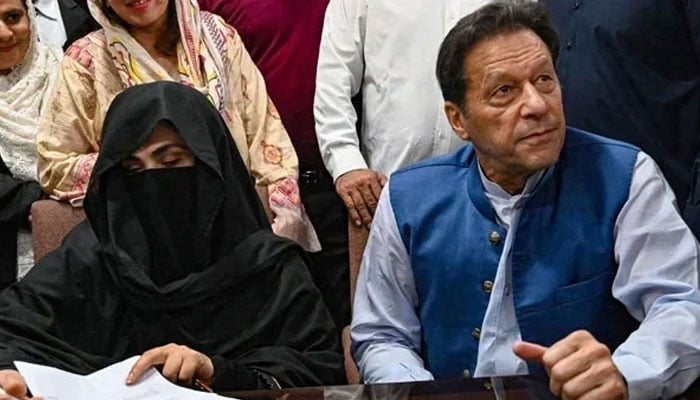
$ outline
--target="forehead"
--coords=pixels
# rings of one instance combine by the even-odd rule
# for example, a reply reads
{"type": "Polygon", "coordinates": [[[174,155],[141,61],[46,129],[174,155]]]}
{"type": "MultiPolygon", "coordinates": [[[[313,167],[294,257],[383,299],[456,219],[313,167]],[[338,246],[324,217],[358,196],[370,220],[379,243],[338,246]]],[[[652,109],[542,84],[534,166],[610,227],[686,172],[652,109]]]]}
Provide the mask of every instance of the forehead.
{"type": "Polygon", "coordinates": [[[474,45],[465,57],[464,65],[468,80],[474,83],[479,83],[490,75],[497,73],[527,73],[531,68],[541,66],[542,64],[553,65],[550,53],[544,42],[532,31],[528,29],[523,29],[501,33],[483,40],[474,45]]]}
{"type": "Polygon", "coordinates": [[[22,2],[22,0],[0,0],[0,12],[6,12],[11,10],[18,9],[24,10],[24,6],[22,2]]]}
{"type": "Polygon", "coordinates": [[[138,149],[133,153],[138,153],[149,152],[158,149],[164,145],[173,144],[183,147],[188,148],[184,140],[172,124],[165,121],[161,121],[157,123],[147,141],[138,149]]]}

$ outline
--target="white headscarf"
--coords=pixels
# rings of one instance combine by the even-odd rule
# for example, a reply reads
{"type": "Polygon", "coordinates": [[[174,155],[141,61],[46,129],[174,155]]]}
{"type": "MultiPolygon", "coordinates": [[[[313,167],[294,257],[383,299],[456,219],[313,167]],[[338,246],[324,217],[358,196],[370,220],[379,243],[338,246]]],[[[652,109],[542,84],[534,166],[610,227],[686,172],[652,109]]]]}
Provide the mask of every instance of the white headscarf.
{"type": "Polygon", "coordinates": [[[21,62],[7,76],[0,76],[0,155],[15,178],[26,180],[36,180],[37,172],[36,163],[37,157],[36,136],[39,120],[57,73],[61,56],[57,51],[42,44],[38,40],[35,9],[31,0],[25,0],[30,24],[30,43],[27,51],[21,62]]]}
{"type": "MultiPolygon", "coordinates": [[[[25,0],[30,25],[30,42],[27,52],[20,63],[7,76],[0,76],[0,156],[15,178],[28,181],[37,179],[37,153],[36,136],[40,117],[47,104],[47,100],[56,77],[61,56],[59,52],[39,43],[34,6],[31,0],[25,0]]],[[[17,234],[18,277],[23,277],[33,265],[33,252],[30,232],[21,230],[17,234]]]]}

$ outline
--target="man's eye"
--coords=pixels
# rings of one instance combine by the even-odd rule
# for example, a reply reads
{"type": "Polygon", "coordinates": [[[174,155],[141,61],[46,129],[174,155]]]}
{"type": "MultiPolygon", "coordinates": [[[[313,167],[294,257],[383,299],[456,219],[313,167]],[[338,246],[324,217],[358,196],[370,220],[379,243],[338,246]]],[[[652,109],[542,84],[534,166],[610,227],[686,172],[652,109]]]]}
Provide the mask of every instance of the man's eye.
{"type": "Polygon", "coordinates": [[[535,85],[541,90],[552,90],[555,86],[555,81],[552,76],[546,75],[542,75],[537,78],[535,85]]]}
{"type": "Polygon", "coordinates": [[[512,92],[512,88],[509,86],[505,85],[500,87],[494,92],[494,96],[499,97],[503,97],[508,95],[512,92]]]}

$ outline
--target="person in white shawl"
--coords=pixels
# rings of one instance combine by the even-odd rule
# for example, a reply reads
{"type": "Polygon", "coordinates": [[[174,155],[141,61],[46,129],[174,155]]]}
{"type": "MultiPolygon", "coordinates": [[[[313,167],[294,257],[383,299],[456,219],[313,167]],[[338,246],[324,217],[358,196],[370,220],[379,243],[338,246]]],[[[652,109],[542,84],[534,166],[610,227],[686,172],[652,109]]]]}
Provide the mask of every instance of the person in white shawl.
{"type": "Polygon", "coordinates": [[[31,0],[0,0],[0,288],[25,275],[33,265],[33,255],[28,217],[31,203],[41,197],[41,190],[37,182],[37,158],[36,135],[39,118],[43,111],[56,74],[61,54],[57,51],[39,42],[35,23],[36,17],[31,0]]]}

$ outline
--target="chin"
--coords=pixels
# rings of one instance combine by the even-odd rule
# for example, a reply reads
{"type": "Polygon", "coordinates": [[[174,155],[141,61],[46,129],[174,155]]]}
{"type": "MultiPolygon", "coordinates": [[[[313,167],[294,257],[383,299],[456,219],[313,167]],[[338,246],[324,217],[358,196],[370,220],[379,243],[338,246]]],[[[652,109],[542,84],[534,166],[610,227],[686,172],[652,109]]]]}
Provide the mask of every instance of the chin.
{"type": "Polygon", "coordinates": [[[559,158],[560,152],[559,150],[555,153],[536,155],[531,156],[526,162],[522,163],[531,171],[538,171],[542,169],[546,169],[556,163],[559,158]]]}
{"type": "Polygon", "coordinates": [[[14,57],[9,61],[0,61],[0,71],[8,71],[13,69],[21,62],[21,58],[19,57],[14,57]]]}

